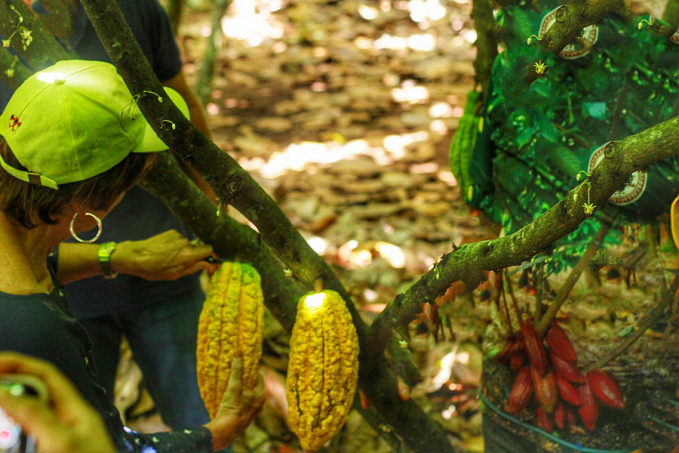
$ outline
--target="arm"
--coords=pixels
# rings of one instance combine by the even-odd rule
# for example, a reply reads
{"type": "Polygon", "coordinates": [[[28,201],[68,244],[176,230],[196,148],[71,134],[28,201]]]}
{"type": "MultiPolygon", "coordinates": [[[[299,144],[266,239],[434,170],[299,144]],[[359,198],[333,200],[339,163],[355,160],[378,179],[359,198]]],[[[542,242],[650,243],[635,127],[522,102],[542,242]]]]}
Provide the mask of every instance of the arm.
{"type": "MultiPolygon", "coordinates": [[[[175,230],[170,230],[147,239],[139,241],[127,241],[116,244],[116,249],[111,256],[111,267],[113,271],[136,276],[150,280],[174,280],[201,270],[215,267],[202,260],[212,254],[212,247],[208,245],[200,245],[192,243],[175,230]]],[[[85,278],[100,275],[102,271],[98,261],[97,253],[99,245],[93,244],[61,243],[59,247],[57,271],[57,279],[63,285],[85,278]]]]}
{"type": "MultiPolygon", "coordinates": [[[[191,122],[211,140],[212,136],[209,130],[204,110],[194,91],[187,84],[183,70],[181,70],[177,75],[168,80],[162,82],[163,85],[174,89],[181,95],[186,102],[189,109],[191,122]]],[[[195,169],[178,158],[178,160],[183,169],[194,182],[210,199],[213,203],[217,202],[216,194],[195,169]]]]}

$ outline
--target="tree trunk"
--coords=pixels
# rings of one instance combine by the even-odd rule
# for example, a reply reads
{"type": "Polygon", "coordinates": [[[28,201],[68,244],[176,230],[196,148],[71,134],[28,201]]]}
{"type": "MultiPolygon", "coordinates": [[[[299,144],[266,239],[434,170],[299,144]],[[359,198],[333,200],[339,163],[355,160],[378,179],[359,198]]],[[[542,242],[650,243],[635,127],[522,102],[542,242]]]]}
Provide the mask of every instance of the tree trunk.
{"type": "Polygon", "coordinates": [[[212,85],[217,49],[217,40],[222,41],[223,34],[221,27],[221,20],[231,0],[217,0],[214,4],[213,9],[211,33],[207,38],[206,46],[196,86],[196,90],[200,100],[203,105],[207,105],[211,98],[212,85]]]}

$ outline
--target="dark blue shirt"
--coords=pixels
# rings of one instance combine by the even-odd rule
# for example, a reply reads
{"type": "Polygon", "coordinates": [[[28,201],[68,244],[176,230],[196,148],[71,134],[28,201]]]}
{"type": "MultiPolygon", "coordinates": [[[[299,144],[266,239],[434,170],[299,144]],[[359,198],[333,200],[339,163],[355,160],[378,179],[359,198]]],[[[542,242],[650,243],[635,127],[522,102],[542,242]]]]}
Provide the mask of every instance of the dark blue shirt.
{"type": "MultiPolygon", "coordinates": [[[[199,291],[198,275],[194,274],[172,282],[152,282],[136,277],[121,274],[115,280],[105,280],[102,276],[86,279],[69,285],[63,290],[73,313],[79,320],[160,303],[170,297],[195,294],[199,291]]],[[[180,73],[182,65],[179,50],[173,36],[167,15],[157,0],[117,0],[120,7],[133,33],[159,79],[164,82],[180,73]]],[[[192,233],[156,198],[136,187],[129,191],[123,200],[103,221],[103,233],[98,242],[134,240],[144,239],[171,229],[190,237],[192,233]]],[[[82,59],[112,62],[78,1],[69,44],[82,59]]],[[[0,82],[0,110],[4,109],[12,93],[8,87],[0,82]]],[[[41,4],[34,4],[34,11],[41,12],[41,4]]]]}

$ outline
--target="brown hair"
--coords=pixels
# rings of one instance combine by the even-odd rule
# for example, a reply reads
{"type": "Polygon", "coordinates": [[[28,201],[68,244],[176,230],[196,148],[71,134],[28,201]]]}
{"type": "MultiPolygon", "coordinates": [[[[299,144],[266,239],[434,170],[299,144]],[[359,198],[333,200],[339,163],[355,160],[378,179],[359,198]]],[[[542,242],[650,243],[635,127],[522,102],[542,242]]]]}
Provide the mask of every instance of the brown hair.
{"type": "MultiPolygon", "coordinates": [[[[103,173],[83,181],[64,184],[60,185],[58,190],[32,184],[15,178],[0,167],[0,208],[9,218],[25,228],[36,228],[38,219],[46,224],[56,224],[58,215],[62,214],[65,208],[77,202],[81,202],[95,210],[107,210],[121,194],[129,189],[141,179],[157,155],[153,153],[132,153],[116,165],[103,173]]],[[[0,153],[7,164],[21,170],[27,170],[18,161],[2,136],[0,136],[0,153]]]]}

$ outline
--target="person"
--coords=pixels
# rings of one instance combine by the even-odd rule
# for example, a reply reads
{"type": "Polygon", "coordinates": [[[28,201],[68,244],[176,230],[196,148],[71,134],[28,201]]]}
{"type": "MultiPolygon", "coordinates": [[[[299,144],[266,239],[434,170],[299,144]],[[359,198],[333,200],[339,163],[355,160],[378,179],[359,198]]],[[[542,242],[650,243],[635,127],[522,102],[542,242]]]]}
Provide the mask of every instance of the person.
{"type": "MultiPolygon", "coordinates": [[[[121,337],[126,337],[133,355],[143,374],[145,384],[165,424],[174,429],[206,423],[209,419],[198,389],[196,371],[196,348],[198,320],[204,298],[197,273],[172,281],[149,281],[133,275],[120,275],[115,278],[113,273],[108,272],[64,286],[64,293],[75,317],[81,321],[92,340],[97,371],[109,398],[113,401],[116,372],[120,357],[121,337]],[[90,294],[99,294],[94,302],[90,294]]],[[[161,83],[180,93],[188,105],[192,122],[204,133],[209,133],[202,107],[186,81],[179,52],[165,12],[157,0],[117,0],[131,29],[161,83]]],[[[160,200],[138,187],[134,187],[106,219],[104,231],[98,241],[103,259],[115,259],[122,241],[138,240],[166,231],[175,230],[192,239],[191,231],[169,211],[160,200]]],[[[73,2],[74,14],[69,44],[81,59],[111,62],[80,2],[73,2]]],[[[214,200],[214,193],[190,166],[185,166],[186,173],[214,200]]],[[[39,1],[32,4],[35,13],[47,13],[39,1]]],[[[0,98],[7,100],[12,91],[0,89],[0,98]]]]}
{"type": "Polygon", "coordinates": [[[0,389],[0,408],[19,425],[26,434],[33,437],[43,453],[60,452],[81,453],[95,451],[99,453],[111,453],[115,451],[112,441],[101,418],[90,404],[85,401],[70,381],[53,365],[48,362],[16,353],[0,352],[0,376],[15,374],[35,376],[44,383],[48,392],[49,404],[43,404],[30,397],[17,397],[0,389]]]}
{"type": "MultiPolygon", "coordinates": [[[[57,255],[49,253],[70,236],[79,237],[85,231],[103,226],[101,221],[145,173],[153,162],[154,153],[166,150],[164,143],[154,134],[114,66],[103,62],[66,59],[30,77],[15,92],[0,117],[0,305],[0,351],[14,351],[51,362],[73,383],[80,393],[101,414],[116,449],[123,451],[211,451],[225,448],[261,409],[265,399],[261,379],[253,390],[241,389],[239,362],[235,359],[229,385],[235,387],[225,394],[216,417],[204,425],[172,433],[140,434],[124,429],[119,414],[98,382],[90,340],[81,323],[74,319],[61,291],[59,281],[70,281],[102,272],[97,257],[98,246],[90,244],[70,244],[59,246],[57,255]]],[[[192,243],[174,231],[147,240],[122,242],[110,262],[111,271],[157,279],[174,278],[211,266],[203,260],[212,253],[211,247],[192,243]]],[[[187,113],[185,103],[174,90],[167,89],[169,97],[187,113]]],[[[101,294],[91,293],[93,304],[101,294]]]]}

